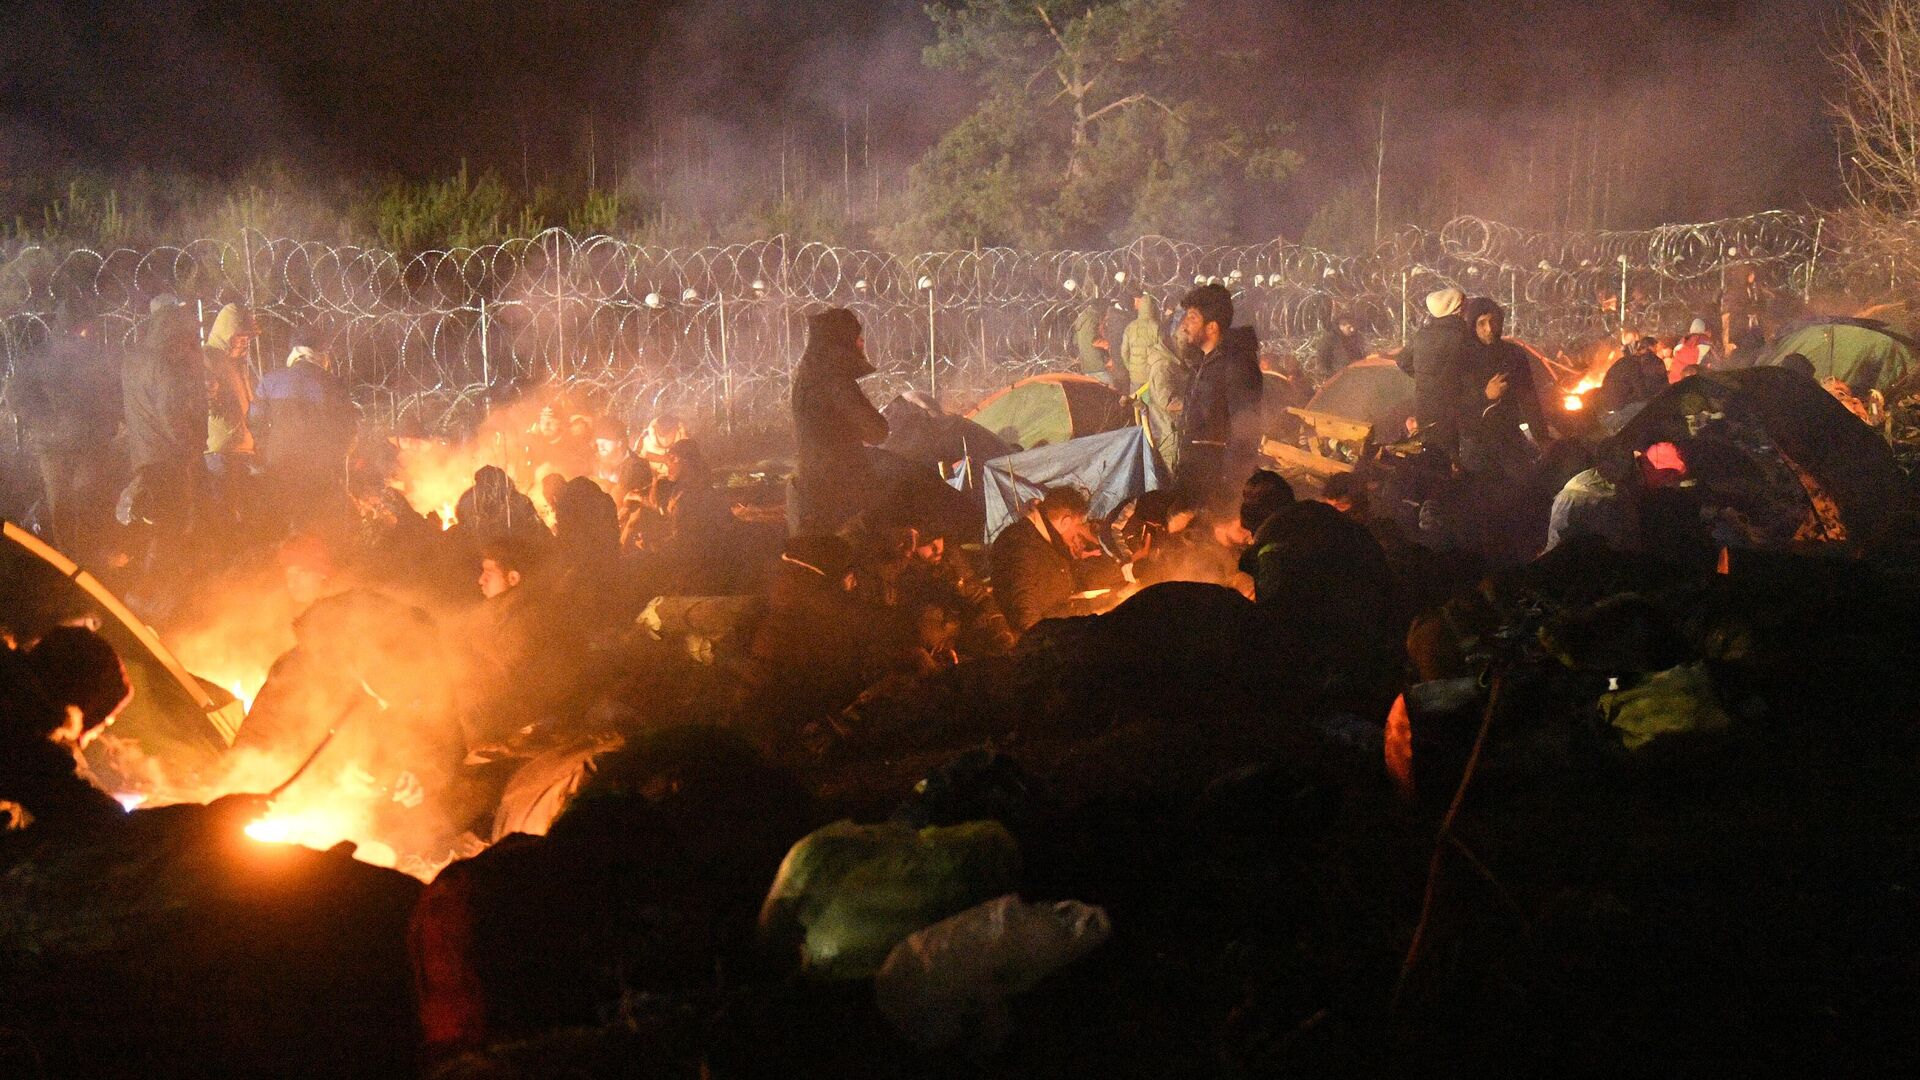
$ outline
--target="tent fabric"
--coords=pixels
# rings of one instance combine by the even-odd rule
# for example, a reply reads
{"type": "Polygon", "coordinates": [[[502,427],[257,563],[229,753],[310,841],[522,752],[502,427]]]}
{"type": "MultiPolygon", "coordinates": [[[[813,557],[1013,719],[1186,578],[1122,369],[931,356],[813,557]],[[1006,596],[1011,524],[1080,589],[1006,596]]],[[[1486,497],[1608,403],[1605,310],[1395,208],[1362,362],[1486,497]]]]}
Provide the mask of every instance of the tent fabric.
{"type": "Polygon", "coordinates": [[[1375,355],[1356,362],[1341,370],[1323,384],[1306,406],[1310,410],[1371,424],[1376,442],[1394,442],[1403,436],[1405,421],[1413,414],[1413,379],[1400,370],[1392,359],[1375,355]]]}
{"type": "Polygon", "coordinates": [[[913,462],[927,464],[949,464],[970,456],[977,460],[985,460],[1014,453],[1018,448],[1005,442],[977,422],[945,413],[932,413],[902,396],[881,410],[889,425],[889,436],[878,448],[913,462]]]}
{"type": "MultiPolygon", "coordinates": [[[[110,729],[115,744],[132,742],[144,756],[163,762],[172,776],[185,776],[211,766],[226,750],[240,722],[241,706],[231,696],[193,677],[144,625],[90,574],[9,521],[0,544],[0,622],[32,621],[40,611],[84,611],[96,617],[101,635],[114,647],[124,665],[135,693],[110,729]]],[[[124,779],[114,768],[104,739],[89,749],[89,764],[102,782],[114,787],[124,779]]]]}
{"type": "Polygon", "coordinates": [[[1076,438],[1111,431],[1131,423],[1133,413],[1124,399],[1105,383],[1090,377],[1068,373],[1053,373],[1026,378],[988,396],[965,416],[1019,451],[1062,444],[1076,438]]]}
{"type": "MultiPolygon", "coordinates": [[[[1692,377],[1675,384],[1650,402],[1615,437],[1637,451],[1662,441],[1703,447],[1732,445],[1753,463],[1717,486],[1735,504],[1765,495],[1755,485],[1792,497],[1794,514],[1814,520],[1827,508],[1837,515],[1840,534],[1851,540],[1869,539],[1891,516],[1910,507],[1905,477],[1886,441],[1813,381],[1779,367],[1760,366],[1692,377]],[[1831,499],[1831,508],[1818,505],[1821,499],[1831,499]]],[[[1689,461],[1689,470],[1704,486],[1716,487],[1715,477],[1701,474],[1710,461],[1689,461]]],[[[1840,539],[1823,523],[1819,531],[1829,539],[1840,539]]]]}
{"type": "Polygon", "coordinates": [[[1129,500],[1166,485],[1169,478],[1141,428],[1130,427],[987,461],[981,470],[986,516],[985,542],[991,543],[1006,526],[1019,518],[1027,505],[1042,496],[1046,488],[1063,484],[1077,487],[1089,493],[1091,517],[1103,518],[1114,514],[1129,500]]]}
{"type": "Polygon", "coordinates": [[[1811,361],[1815,375],[1820,380],[1836,379],[1860,394],[1876,389],[1886,392],[1920,369],[1920,344],[1875,320],[1828,320],[1787,331],[1775,343],[1757,366],[1778,366],[1788,354],[1799,353],[1811,361]]]}

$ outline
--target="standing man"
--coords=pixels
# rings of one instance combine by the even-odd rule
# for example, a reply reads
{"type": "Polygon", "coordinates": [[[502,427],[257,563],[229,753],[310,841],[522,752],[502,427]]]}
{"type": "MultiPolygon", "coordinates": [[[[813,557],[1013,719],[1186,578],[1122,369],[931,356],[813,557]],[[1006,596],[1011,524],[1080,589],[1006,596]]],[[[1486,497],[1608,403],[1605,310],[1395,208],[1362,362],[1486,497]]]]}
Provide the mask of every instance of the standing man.
{"type": "Polygon", "coordinates": [[[1454,422],[1458,395],[1457,384],[1465,369],[1471,332],[1461,311],[1465,295],[1458,288],[1445,288],[1430,293],[1425,300],[1431,322],[1417,332],[1396,359],[1399,367],[1414,380],[1414,415],[1425,446],[1442,453],[1448,462],[1457,461],[1459,432],[1454,422]]]}
{"type": "Polygon", "coordinates": [[[1107,305],[1097,298],[1080,312],[1075,321],[1074,332],[1075,345],[1079,366],[1082,373],[1106,383],[1124,396],[1129,389],[1124,383],[1124,376],[1114,365],[1104,325],[1107,305]]]}
{"type": "Polygon", "coordinates": [[[324,519],[340,508],[346,489],[347,460],[354,437],[357,413],[343,384],[331,371],[331,358],[307,345],[294,346],[284,367],[269,372],[261,383],[250,413],[252,431],[258,436],[263,467],[285,518],[298,528],[312,527],[315,516],[324,519]]]}
{"type": "Polygon", "coordinates": [[[858,385],[858,379],[875,371],[866,356],[861,324],[851,310],[834,308],[809,316],[807,347],[794,373],[791,398],[798,454],[790,529],[794,535],[832,534],[859,512],[874,495],[875,478],[864,447],[884,442],[889,426],[858,385]]]}
{"type": "Polygon", "coordinates": [[[55,317],[47,345],[23,356],[8,382],[7,397],[16,414],[22,440],[36,462],[42,482],[41,520],[43,532],[57,548],[84,561],[87,548],[102,542],[112,495],[110,447],[121,413],[119,377],[100,339],[100,328],[90,309],[77,298],[63,303],[55,317]]]}
{"type": "Polygon", "coordinates": [[[1160,311],[1152,296],[1142,292],[1133,297],[1136,317],[1124,330],[1121,345],[1121,359],[1132,388],[1132,396],[1145,417],[1150,440],[1169,469],[1178,469],[1178,441],[1169,407],[1174,394],[1177,360],[1163,339],[1160,327],[1160,311]]]}
{"type": "Polygon", "coordinates": [[[1750,264],[1741,264],[1734,267],[1729,276],[1729,285],[1723,297],[1721,319],[1722,355],[1731,367],[1751,367],[1767,341],[1767,291],[1758,283],[1758,270],[1750,264]]]}
{"type": "Polygon", "coordinates": [[[247,360],[257,330],[251,311],[231,302],[220,309],[208,334],[202,352],[209,409],[205,464],[210,477],[210,501],[227,520],[238,520],[242,493],[248,486],[255,447],[247,417],[253,400],[253,383],[247,360]]]}
{"type": "Polygon", "coordinates": [[[1257,338],[1252,327],[1232,327],[1234,312],[1231,295],[1225,287],[1214,282],[1191,290],[1180,302],[1185,311],[1178,330],[1184,359],[1189,371],[1181,406],[1178,484],[1200,505],[1232,498],[1257,464],[1262,386],[1257,338]]]}
{"type": "Polygon", "coordinates": [[[149,319],[140,327],[138,343],[128,356],[121,372],[128,451],[134,479],[121,496],[117,516],[123,525],[141,523],[152,527],[146,558],[149,568],[182,550],[183,539],[192,530],[203,477],[209,426],[208,396],[194,315],[178,298],[167,293],[151,301],[149,319]]]}

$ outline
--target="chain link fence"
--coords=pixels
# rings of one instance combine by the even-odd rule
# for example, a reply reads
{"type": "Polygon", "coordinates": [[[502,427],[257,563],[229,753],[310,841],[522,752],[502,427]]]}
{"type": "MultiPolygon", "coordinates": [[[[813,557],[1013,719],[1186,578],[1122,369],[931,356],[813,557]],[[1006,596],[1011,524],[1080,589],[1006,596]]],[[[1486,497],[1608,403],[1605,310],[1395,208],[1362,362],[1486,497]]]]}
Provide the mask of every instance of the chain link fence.
{"type": "Polygon", "coordinates": [[[1510,332],[1553,354],[1627,325],[1671,331],[1715,310],[1730,266],[1756,264],[1775,289],[1805,295],[1816,283],[1893,285],[1891,263],[1824,249],[1822,219],[1772,211],[1736,219],[1642,231],[1549,236],[1467,217],[1436,230],[1404,229],[1363,259],[1343,257],[1291,243],[1207,247],[1150,236],[1118,250],[1030,252],[996,248],[904,256],[775,238],[737,246],[671,249],[555,230],[495,245],[411,255],[246,234],[234,242],[206,240],[142,251],[0,247],[0,367],[41,344],[62,301],[80,296],[107,320],[110,340],[128,341],[151,296],[170,292],[202,307],[207,322],[219,302],[242,301],[257,311],[263,334],[255,356],[277,361],[297,333],[326,342],[369,420],[453,432],[476,420],[489,401],[537,385],[554,385],[631,422],[668,409],[722,430],[767,431],[786,424],[789,373],[804,345],[806,315],[831,305],[856,311],[884,386],[871,388],[879,401],[917,387],[956,407],[1024,375],[1071,366],[1074,318],[1090,303],[1108,304],[1138,287],[1169,303],[1197,283],[1216,279],[1233,289],[1240,313],[1273,352],[1302,352],[1336,309],[1350,312],[1376,345],[1392,345],[1417,326],[1426,292],[1450,284],[1508,305],[1510,332]]]}

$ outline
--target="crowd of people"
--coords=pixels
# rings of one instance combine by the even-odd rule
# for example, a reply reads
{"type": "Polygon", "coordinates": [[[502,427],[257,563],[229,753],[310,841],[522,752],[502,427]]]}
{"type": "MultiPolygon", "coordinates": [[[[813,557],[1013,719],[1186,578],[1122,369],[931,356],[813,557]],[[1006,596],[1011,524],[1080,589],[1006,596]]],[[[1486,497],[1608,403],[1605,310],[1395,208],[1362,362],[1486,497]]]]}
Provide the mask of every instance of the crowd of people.
{"type": "MultiPolygon", "coordinates": [[[[1259,342],[1222,284],[1203,284],[1178,299],[1171,341],[1154,297],[1133,295],[1134,317],[1111,351],[1096,319],[1076,327],[1084,368],[1125,391],[1172,481],[1097,519],[1086,490],[1050,485],[990,538],[939,474],[880,452],[891,425],[859,385],[872,371],[859,318],[845,308],[815,312],[791,384],[797,466],[789,484],[722,476],[704,433],[665,413],[636,428],[555,395],[477,470],[446,516],[412,507],[394,487],[403,441],[363,429],[321,341],[297,339],[285,362],[255,378],[258,331],[244,306],[223,305],[203,336],[188,305],[159,296],[122,358],[83,310],[65,311],[44,349],[23,361],[7,393],[39,473],[38,531],[91,566],[162,631],[225,603],[283,611],[288,640],[238,733],[233,750],[308,767],[318,746],[370,777],[394,848],[421,875],[552,817],[555,807],[514,792],[523,769],[589,761],[601,746],[681,723],[713,723],[771,762],[816,764],[892,738],[912,747],[974,713],[996,713],[998,736],[1066,709],[1084,725],[1147,708],[1184,716],[1246,708],[1341,744],[1392,748],[1423,687],[1478,683],[1489,650],[1523,648],[1527,632],[1477,626],[1504,602],[1498,576],[1539,560],[1654,554],[1692,583],[1728,570],[1729,553],[1842,536],[1819,470],[1747,464],[1771,442],[1686,425],[1641,446],[1596,437],[1559,411],[1496,301],[1442,288],[1424,299],[1429,318],[1396,357],[1413,382],[1413,422],[1346,469],[1290,479],[1271,467],[1259,342]],[[1766,483],[1798,493],[1792,512],[1770,520],[1754,491],[1766,483]],[[1720,468],[1752,483],[1731,498],[1696,480],[1720,468]]],[[[72,843],[140,820],[96,783],[90,747],[126,706],[135,684],[110,645],[71,611],[9,610],[0,665],[0,808],[18,837],[72,843]]],[[[1757,354],[1768,332],[1755,301],[1666,342],[1628,334],[1585,411],[1619,417],[1757,354]]],[[[1369,353],[1351,317],[1336,315],[1312,351],[1310,376],[1324,382],[1369,353]]],[[[173,818],[201,838],[266,810],[256,792],[173,818]]],[[[1906,527],[1889,506],[1887,531],[1854,538],[1861,553],[1906,527]]],[[[1636,684],[1673,666],[1664,651],[1627,676],[1636,684]]],[[[1743,424],[1714,398],[1695,414],[1743,424]]]]}

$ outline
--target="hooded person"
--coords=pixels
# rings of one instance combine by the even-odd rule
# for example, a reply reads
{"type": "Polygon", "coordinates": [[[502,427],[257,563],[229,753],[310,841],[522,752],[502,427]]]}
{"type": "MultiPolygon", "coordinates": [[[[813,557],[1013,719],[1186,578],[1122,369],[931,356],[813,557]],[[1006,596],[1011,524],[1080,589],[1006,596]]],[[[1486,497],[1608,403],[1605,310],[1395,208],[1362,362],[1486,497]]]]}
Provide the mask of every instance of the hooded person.
{"type": "Polygon", "coordinates": [[[1365,358],[1366,346],[1352,316],[1345,312],[1336,312],[1329,317],[1321,333],[1315,340],[1312,368],[1312,374],[1317,380],[1324,382],[1351,364],[1365,358]]]}
{"type": "Polygon", "coordinates": [[[253,397],[253,384],[245,362],[257,331],[251,312],[237,304],[228,303],[221,308],[207,334],[202,354],[208,388],[209,412],[206,452],[211,455],[252,454],[255,448],[248,416],[253,397]]]}
{"type": "Polygon", "coordinates": [[[35,836],[82,834],[125,821],[122,805],[88,780],[80,752],[125,700],[128,685],[110,646],[82,630],[92,641],[71,641],[63,628],[50,635],[53,645],[24,653],[0,646],[0,834],[31,829],[35,836]],[[97,654],[104,645],[105,660],[97,654]]]}
{"type": "Polygon", "coordinates": [[[292,505],[331,498],[345,491],[347,463],[358,415],[342,382],[331,372],[328,358],[308,345],[293,347],[284,366],[268,373],[262,381],[248,416],[268,479],[292,505]]]}
{"type": "Polygon", "coordinates": [[[490,541],[511,538],[535,549],[542,549],[551,538],[531,499],[515,487],[505,471],[489,464],[475,471],[472,485],[459,497],[455,507],[456,530],[471,543],[481,546],[490,541]]]}
{"type": "Polygon", "coordinates": [[[1636,403],[1650,401],[1669,385],[1666,366],[1657,355],[1655,338],[1641,337],[1607,370],[1596,396],[1602,411],[1615,411],[1636,403]]]}
{"type": "Polygon", "coordinates": [[[1119,384],[1120,374],[1116,371],[1104,326],[1107,313],[1107,304],[1097,298],[1078,313],[1073,329],[1074,343],[1080,373],[1102,381],[1124,395],[1130,388],[1119,384]]]}
{"type": "Polygon", "coordinates": [[[855,314],[843,308],[833,308],[808,316],[808,345],[794,373],[791,400],[797,444],[798,472],[794,484],[793,532],[797,535],[835,532],[863,508],[876,484],[864,447],[884,441],[889,426],[858,385],[858,380],[874,371],[866,356],[861,326],[855,314]]]}
{"type": "Polygon", "coordinates": [[[184,304],[170,294],[153,299],[148,319],[139,328],[137,341],[122,366],[122,391],[128,455],[134,478],[121,497],[118,515],[122,523],[147,522],[170,536],[183,533],[192,526],[194,505],[204,470],[204,455],[209,430],[208,401],[194,318],[184,304]]]}
{"type": "Polygon", "coordinates": [[[1450,287],[1432,291],[1424,300],[1431,320],[1415,334],[1396,359],[1399,367],[1414,380],[1414,416],[1425,445],[1454,460],[1458,453],[1458,432],[1454,423],[1458,384],[1473,334],[1463,314],[1464,295],[1459,289],[1450,287]]]}
{"type": "Polygon", "coordinates": [[[1183,315],[1180,331],[1188,374],[1180,412],[1179,484],[1199,503],[1231,498],[1257,465],[1263,379],[1259,365],[1257,337],[1252,327],[1232,326],[1234,308],[1230,292],[1216,282],[1195,288],[1182,299],[1183,315]]]}
{"type": "Polygon", "coordinates": [[[1692,322],[1687,333],[1674,348],[1673,360],[1669,370],[1669,382],[1678,382],[1689,367],[1705,370],[1713,366],[1714,340],[1705,319],[1696,317],[1692,322]]]}
{"type": "Polygon", "coordinates": [[[13,407],[21,439],[38,468],[42,486],[40,524],[55,546],[77,556],[83,544],[97,542],[105,532],[111,499],[112,456],[110,448],[121,414],[121,393],[118,376],[102,344],[100,326],[90,305],[77,296],[60,303],[44,346],[21,355],[6,383],[6,399],[13,407]]]}
{"type": "Polygon", "coordinates": [[[1178,361],[1162,337],[1158,307],[1152,295],[1141,293],[1134,297],[1135,319],[1123,330],[1120,357],[1132,388],[1132,396],[1144,413],[1151,441],[1169,468],[1177,468],[1178,442],[1169,405],[1175,395],[1178,361]]]}
{"type": "Polygon", "coordinates": [[[1462,467],[1473,473],[1521,478],[1528,474],[1537,455],[1535,440],[1546,436],[1543,412],[1533,379],[1531,357],[1521,346],[1504,338],[1504,310],[1490,298],[1476,297],[1466,303],[1462,313],[1473,336],[1461,367],[1455,418],[1462,467]]]}

